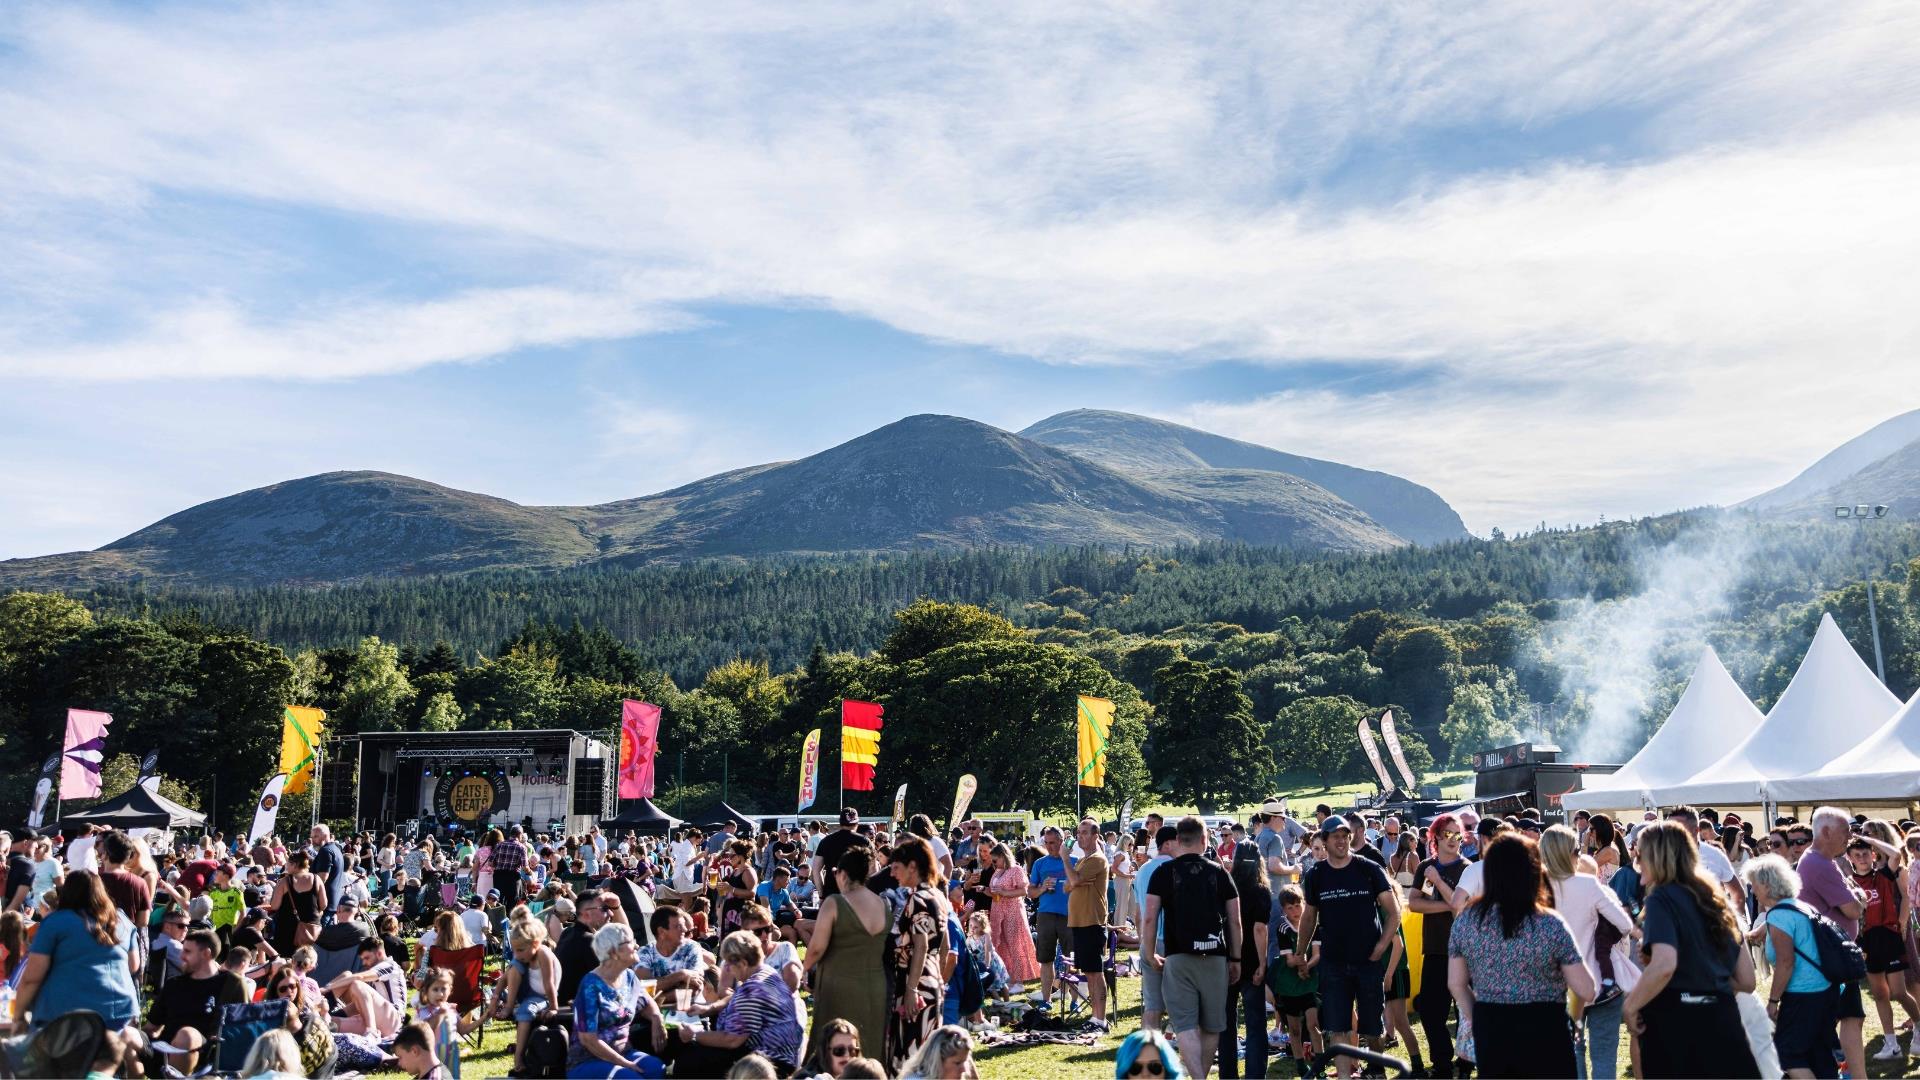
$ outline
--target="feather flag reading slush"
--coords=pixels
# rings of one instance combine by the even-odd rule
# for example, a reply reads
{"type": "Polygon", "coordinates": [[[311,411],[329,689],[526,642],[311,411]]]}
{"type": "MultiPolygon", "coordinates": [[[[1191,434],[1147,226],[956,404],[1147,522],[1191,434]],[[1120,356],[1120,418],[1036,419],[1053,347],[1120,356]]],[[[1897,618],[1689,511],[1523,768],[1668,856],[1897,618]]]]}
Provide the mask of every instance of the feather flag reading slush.
{"type": "Polygon", "coordinates": [[[655,793],[655,758],[661,711],[659,706],[628,698],[622,702],[622,722],[618,779],[620,798],[651,798],[655,793]]]}
{"type": "Polygon", "coordinates": [[[1078,700],[1078,785],[1085,787],[1104,787],[1104,775],[1109,735],[1113,722],[1115,706],[1109,699],[1081,696],[1078,700]]]}
{"type": "Polygon", "coordinates": [[[800,771],[800,783],[796,813],[803,812],[814,804],[817,799],[822,730],[817,728],[809,732],[803,744],[800,771]]]}
{"type": "Polygon", "coordinates": [[[845,789],[851,791],[870,791],[874,789],[874,777],[882,726],[883,707],[873,703],[851,700],[842,700],[842,782],[845,789]]]}
{"type": "Polygon", "coordinates": [[[61,799],[87,798],[99,795],[101,788],[101,772],[107,728],[113,721],[112,716],[104,712],[69,708],[63,749],[63,759],[59,795],[61,799]]]}
{"type": "Polygon", "coordinates": [[[285,706],[283,712],[283,738],[280,761],[280,770],[289,776],[284,790],[290,794],[305,793],[312,778],[316,761],[316,752],[324,731],[326,715],[324,711],[313,707],[285,706]]]}

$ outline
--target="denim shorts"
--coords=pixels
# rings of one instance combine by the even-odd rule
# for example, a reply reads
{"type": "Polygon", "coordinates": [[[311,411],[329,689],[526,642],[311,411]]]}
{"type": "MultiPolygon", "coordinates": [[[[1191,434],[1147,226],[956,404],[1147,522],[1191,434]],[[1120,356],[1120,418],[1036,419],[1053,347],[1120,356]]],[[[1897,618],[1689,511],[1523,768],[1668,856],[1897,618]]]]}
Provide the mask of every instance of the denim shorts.
{"type": "Polygon", "coordinates": [[[1321,997],[1320,1030],[1329,1033],[1347,1033],[1356,1029],[1362,1036],[1378,1036],[1384,1034],[1384,965],[1382,961],[1350,962],[1323,960],[1319,968],[1321,997]],[[1353,1016],[1357,1006],[1357,1021],[1353,1016]]]}
{"type": "Polygon", "coordinates": [[[513,1007],[513,1019],[517,1022],[532,1022],[548,1010],[550,1006],[547,998],[533,995],[529,995],[521,998],[513,1007]]]}

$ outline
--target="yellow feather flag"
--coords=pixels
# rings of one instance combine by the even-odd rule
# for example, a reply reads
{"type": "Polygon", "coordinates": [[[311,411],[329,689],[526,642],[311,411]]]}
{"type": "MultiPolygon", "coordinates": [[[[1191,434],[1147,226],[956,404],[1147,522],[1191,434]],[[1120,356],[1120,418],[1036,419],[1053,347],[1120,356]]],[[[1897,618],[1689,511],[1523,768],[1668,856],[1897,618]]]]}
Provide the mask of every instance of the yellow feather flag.
{"type": "Polygon", "coordinates": [[[1112,726],[1115,707],[1111,700],[1080,695],[1078,702],[1078,786],[1104,787],[1104,775],[1109,733],[1112,726]]]}
{"type": "Polygon", "coordinates": [[[325,723],[325,711],[312,707],[284,706],[283,718],[283,740],[279,770],[289,776],[283,792],[290,794],[305,792],[313,775],[318,747],[322,737],[325,723]]]}

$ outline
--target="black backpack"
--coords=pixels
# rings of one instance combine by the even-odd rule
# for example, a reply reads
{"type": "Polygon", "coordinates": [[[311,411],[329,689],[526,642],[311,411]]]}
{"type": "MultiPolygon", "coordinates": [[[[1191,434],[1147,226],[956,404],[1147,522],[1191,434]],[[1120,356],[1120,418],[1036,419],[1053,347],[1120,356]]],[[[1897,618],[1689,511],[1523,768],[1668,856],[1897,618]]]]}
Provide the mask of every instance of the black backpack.
{"type": "Polygon", "coordinates": [[[1210,953],[1225,953],[1227,938],[1223,906],[1219,899],[1218,878],[1227,874],[1218,864],[1204,858],[1188,859],[1181,858],[1167,864],[1155,873],[1173,876],[1171,904],[1162,909],[1164,916],[1163,932],[1168,953],[1174,952],[1174,942],[1181,942],[1181,952],[1210,953]]]}
{"type": "Polygon", "coordinates": [[[1818,957],[1810,957],[1796,945],[1795,952],[1813,965],[1830,983],[1856,983],[1866,979],[1867,967],[1864,952],[1857,943],[1847,938],[1830,918],[1817,913],[1801,901],[1782,901],[1771,910],[1786,908],[1801,914],[1810,921],[1818,957]]]}
{"type": "Polygon", "coordinates": [[[565,1078],[570,1045],[570,1028],[566,1014],[547,1013],[535,1020],[529,1032],[524,1053],[524,1064],[529,1075],[537,1077],[565,1078]]]}

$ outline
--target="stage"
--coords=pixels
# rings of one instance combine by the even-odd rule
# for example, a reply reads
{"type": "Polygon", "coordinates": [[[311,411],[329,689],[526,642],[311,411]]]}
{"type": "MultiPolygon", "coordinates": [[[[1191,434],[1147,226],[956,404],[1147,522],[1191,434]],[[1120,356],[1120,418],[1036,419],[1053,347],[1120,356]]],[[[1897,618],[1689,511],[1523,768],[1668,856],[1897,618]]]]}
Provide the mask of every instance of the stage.
{"type": "Polygon", "coordinates": [[[517,823],[530,824],[535,831],[581,832],[613,813],[616,766],[612,749],[599,739],[567,729],[503,731],[362,733],[331,740],[323,747],[320,769],[319,817],[331,821],[351,820],[356,830],[408,832],[456,827],[469,831],[517,823]]]}

